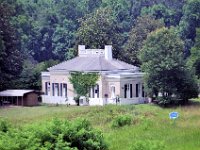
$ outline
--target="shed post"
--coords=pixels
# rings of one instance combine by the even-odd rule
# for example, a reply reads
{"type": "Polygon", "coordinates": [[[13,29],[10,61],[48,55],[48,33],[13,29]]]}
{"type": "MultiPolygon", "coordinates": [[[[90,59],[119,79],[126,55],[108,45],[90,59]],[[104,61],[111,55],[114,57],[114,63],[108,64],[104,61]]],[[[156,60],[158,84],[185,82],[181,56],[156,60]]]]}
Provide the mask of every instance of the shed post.
{"type": "Polygon", "coordinates": [[[17,107],[18,105],[18,95],[17,97],[17,107]]]}
{"type": "Polygon", "coordinates": [[[22,95],[22,107],[23,105],[23,100],[24,100],[22,95]]]}

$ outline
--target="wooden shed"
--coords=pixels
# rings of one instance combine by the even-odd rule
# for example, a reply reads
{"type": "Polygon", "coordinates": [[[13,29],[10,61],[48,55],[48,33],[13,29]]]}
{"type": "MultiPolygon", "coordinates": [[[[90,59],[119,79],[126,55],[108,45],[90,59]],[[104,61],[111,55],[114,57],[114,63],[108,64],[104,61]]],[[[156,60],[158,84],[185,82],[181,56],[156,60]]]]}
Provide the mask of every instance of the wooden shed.
{"type": "Polygon", "coordinates": [[[0,105],[4,105],[6,104],[10,105],[23,106],[33,106],[38,105],[38,93],[33,90],[4,90],[6,91],[1,91],[0,94],[0,105]]]}

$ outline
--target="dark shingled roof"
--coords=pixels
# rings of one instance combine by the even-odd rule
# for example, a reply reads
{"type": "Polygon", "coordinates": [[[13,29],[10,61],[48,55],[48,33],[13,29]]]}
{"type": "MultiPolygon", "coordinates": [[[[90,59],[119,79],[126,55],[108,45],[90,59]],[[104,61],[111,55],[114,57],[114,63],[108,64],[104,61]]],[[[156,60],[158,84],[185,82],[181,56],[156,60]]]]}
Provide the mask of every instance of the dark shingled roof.
{"type": "Polygon", "coordinates": [[[116,60],[117,59],[108,60],[103,57],[76,57],[72,59],[61,63],[52,67],[48,68],[49,71],[55,71],[60,70],[67,71],[81,71],[79,72],[86,71],[106,71],[123,70],[136,70],[137,68],[137,67],[126,63],[122,61],[116,60]]]}

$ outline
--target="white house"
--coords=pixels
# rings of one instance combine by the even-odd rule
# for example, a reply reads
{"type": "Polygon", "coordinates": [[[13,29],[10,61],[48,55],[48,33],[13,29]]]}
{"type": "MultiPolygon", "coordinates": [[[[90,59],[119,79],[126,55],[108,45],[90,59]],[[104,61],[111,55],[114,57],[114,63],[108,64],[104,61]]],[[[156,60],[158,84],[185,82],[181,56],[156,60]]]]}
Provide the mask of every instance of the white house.
{"type": "Polygon", "coordinates": [[[72,99],[77,95],[74,91],[73,86],[69,81],[70,72],[78,71],[79,72],[98,72],[100,76],[95,86],[91,87],[88,105],[94,105],[117,104],[131,104],[144,103],[146,100],[143,85],[143,74],[138,67],[131,65],[119,60],[114,59],[112,56],[112,45],[106,45],[104,49],[86,49],[84,45],[78,45],[78,56],[70,60],[61,63],[52,67],[48,68],[48,72],[42,72],[42,90],[45,94],[42,97],[42,103],[66,104],[68,103],[72,105],[76,102],[72,99]],[[116,101],[116,97],[119,97],[119,101],[116,101]]]}

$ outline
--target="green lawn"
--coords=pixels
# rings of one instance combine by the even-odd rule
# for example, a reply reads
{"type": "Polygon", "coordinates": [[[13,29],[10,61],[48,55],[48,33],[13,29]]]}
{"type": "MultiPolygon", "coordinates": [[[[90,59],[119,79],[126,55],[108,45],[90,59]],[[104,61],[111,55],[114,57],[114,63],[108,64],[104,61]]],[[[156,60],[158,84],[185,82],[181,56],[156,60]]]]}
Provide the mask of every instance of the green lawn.
{"type": "Polygon", "coordinates": [[[196,103],[198,104],[175,108],[161,108],[157,106],[149,104],[140,105],[118,106],[91,107],[61,106],[49,106],[27,107],[4,108],[0,108],[0,117],[6,118],[8,120],[16,127],[21,127],[34,123],[44,123],[49,120],[53,118],[62,118],[71,120],[79,117],[88,119],[94,127],[100,129],[104,134],[105,139],[109,146],[109,149],[114,150],[129,150],[132,144],[133,144],[137,141],[144,141],[149,140],[153,142],[157,142],[160,141],[164,143],[166,147],[166,150],[196,150],[200,149],[200,104],[196,103]],[[111,123],[114,117],[124,114],[130,114],[133,118],[133,122],[131,126],[127,126],[120,128],[115,129],[111,128],[111,123]],[[171,111],[175,111],[179,112],[180,116],[175,123],[169,119],[169,114],[171,111]]]}

